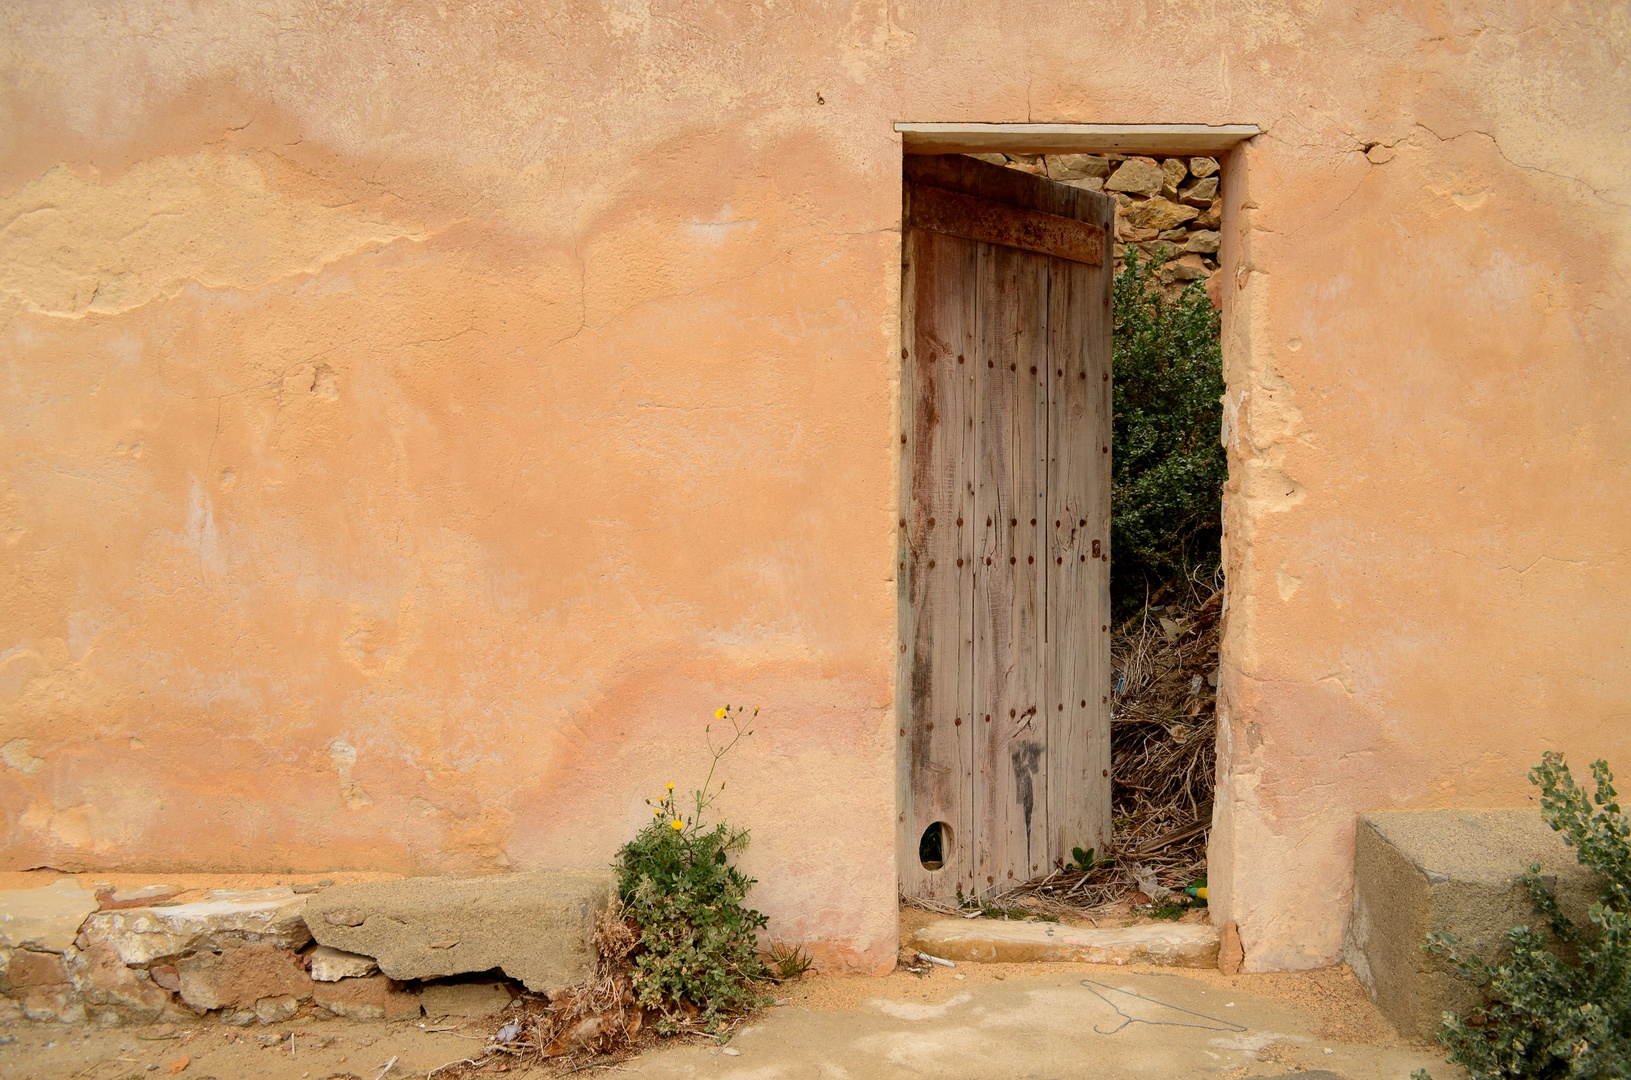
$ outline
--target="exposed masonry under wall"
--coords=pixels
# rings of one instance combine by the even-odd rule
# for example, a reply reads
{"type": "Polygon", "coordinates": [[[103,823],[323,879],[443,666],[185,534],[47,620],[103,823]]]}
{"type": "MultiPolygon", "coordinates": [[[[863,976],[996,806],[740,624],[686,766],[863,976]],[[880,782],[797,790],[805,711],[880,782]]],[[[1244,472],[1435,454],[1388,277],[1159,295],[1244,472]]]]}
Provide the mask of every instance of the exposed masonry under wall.
{"type": "Polygon", "coordinates": [[[1175,290],[1194,280],[1208,280],[1217,272],[1222,201],[1220,164],[1213,157],[1152,157],[1111,154],[1035,154],[972,154],[979,159],[1079,187],[1112,194],[1118,200],[1114,255],[1119,269],[1129,246],[1136,248],[1145,261],[1165,253],[1168,260],[1158,273],[1161,282],[1175,290]]]}

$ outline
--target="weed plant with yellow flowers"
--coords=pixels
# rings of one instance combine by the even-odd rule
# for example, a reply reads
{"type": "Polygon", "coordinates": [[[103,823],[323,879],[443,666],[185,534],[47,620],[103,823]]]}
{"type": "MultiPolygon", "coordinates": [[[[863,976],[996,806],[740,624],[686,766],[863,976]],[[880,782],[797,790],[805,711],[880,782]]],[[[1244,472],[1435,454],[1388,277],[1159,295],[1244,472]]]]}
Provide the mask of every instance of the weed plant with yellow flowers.
{"type": "Polygon", "coordinates": [[[706,780],[684,807],[671,784],[652,806],[654,818],[621,850],[616,865],[624,913],[639,930],[632,977],[640,1006],[656,1014],[657,1031],[666,1034],[687,1028],[717,1032],[725,1019],[765,1002],[755,984],[768,976],[757,950],[756,931],[767,926],[766,916],[744,904],[754,881],[731,864],[731,857],[748,846],[749,833],[717,821],[707,825],[704,819],[725,785],[713,783],[720,761],[748,734],[758,711],[727,706],[717,711],[714,719],[731,724],[731,739],[716,748],[709,725],[706,730],[712,760],[706,780]]]}

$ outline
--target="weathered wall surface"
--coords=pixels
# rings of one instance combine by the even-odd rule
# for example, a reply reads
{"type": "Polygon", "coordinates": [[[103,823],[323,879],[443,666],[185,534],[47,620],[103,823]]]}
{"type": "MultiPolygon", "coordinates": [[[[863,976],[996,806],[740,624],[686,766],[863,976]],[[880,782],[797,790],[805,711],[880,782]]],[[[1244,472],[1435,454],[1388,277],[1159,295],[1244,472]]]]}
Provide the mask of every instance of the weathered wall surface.
{"type": "Polygon", "coordinates": [[[813,943],[828,966],[887,968],[894,949],[892,815],[899,144],[892,121],[1257,122],[1266,133],[1225,161],[1223,241],[1232,482],[1226,509],[1230,581],[1214,887],[1256,967],[1313,965],[1335,956],[1346,914],[1354,813],[1371,808],[1524,802],[1523,769],[1547,746],[1631,762],[1631,661],[1620,625],[1627,600],[1631,178],[1624,5],[1425,4],[645,5],[386,4],[342,14],[296,4],[132,4],[13,4],[0,27],[0,816],[0,857],[8,867],[385,869],[464,872],[601,863],[643,818],[647,794],[700,773],[702,723],[723,701],[763,704],[763,724],[732,765],[724,810],[756,832],[749,861],[777,936],[813,943]]]}

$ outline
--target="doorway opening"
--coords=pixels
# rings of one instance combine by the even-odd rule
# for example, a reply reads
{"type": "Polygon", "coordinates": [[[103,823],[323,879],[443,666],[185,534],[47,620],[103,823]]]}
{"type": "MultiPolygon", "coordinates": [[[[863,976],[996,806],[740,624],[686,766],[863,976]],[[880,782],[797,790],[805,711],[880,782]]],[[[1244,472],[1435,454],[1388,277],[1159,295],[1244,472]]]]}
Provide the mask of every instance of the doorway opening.
{"type": "Polygon", "coordinates": [[[1220,257],[1222,205],[1220,153],[999,153],[988,143],[957,156],[907,157],[903,260],[901,879],[907,897],[967,901],[1018,890],[1043,907],[1139,906],[1179,914],[1203,886],[1213,780],[1219,632],[1222,624],[1221,491],[1226,472],[1221,443],[1220,257]],[[1079,514],[985,514],[979,498],[1004,506],[1000,484],[985,492],[993,441],[1014,452],[996,466],[1007,477],[1009,505],[1033,499],[1050,506],[1059,468],[1080,468],[1079,514]],[[1048,376],[1059,384],[1068,364],[1054,363],[1050,348],[1094,371],[1103,404],[1088,403],[1077,431],[1057,427],[1048,376]],[[1014,401],[1032,420],[1004,418],[994,441],[981,404],[1010,393],[989,377],[1006,358],[1017,388],[1027,373],[1042,376],[1014,401]],[[1071,225],[1103,226],[1103,269],[1060,245],[1071,225]],[[939,190],[1054,217],[998,227],[1003,212],[965,202],[948,210],[939,190]],[[1064,575],[1063,528],[1068,515],[1077,531],[1076,567],[1093,566],[1096,577],[1064,575]],[[1073,702],[1049,690],[1047,671],[1076,668],[1073,702]],[[992,348],[992,326],[1014,343],[967,375],[971,353],[992,348]],[[1103,310],[1103,325],[1048,318],[1073,306],[1103,310]],[[978,531],[988,517],[1011,534],[961,537],[970,510],[978,531]],[[1010,724],[992,730],[981,707],[1000,696],[1010,724]],[[980,642],[995,622],[1014,630],[1009,641],[980,642]],[[979,274],[1006,259],[1019,269],[1004,277],[979,274]],[[948,518],[959,527],[953,544],[936,532],[948,518]],[[958,214],[987,219],[984,226],[958,225],[958,214]],[[935,573],[966,564],[966,580],[935,573]],[[1018,187],[998,172],[1035,178],[1018,187]],[[1035,585],[1023,576],[1042,554],[1035,585]],[[1027,694],[1026,669],[1039,673],[1027,694]]]}

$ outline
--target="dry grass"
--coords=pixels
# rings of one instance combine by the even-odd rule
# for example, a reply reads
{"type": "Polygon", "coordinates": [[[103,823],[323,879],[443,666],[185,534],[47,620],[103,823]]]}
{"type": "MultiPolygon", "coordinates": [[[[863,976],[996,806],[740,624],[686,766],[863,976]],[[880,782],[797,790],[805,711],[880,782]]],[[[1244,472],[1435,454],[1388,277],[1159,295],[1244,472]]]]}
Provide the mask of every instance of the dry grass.
{"type": "MultiPolygon", "coordinates": [[[[448,1080],[535,1066],[553,1069],[558,1076],[590,1069],[609,1069],[657,1041],[659,1036],[639,1002],[632,976],[639,939],[638,930],[615,896],[596,920],[590,941],[597,957],[595,972],[581,983],[547,997],[529,994],[504,1014],[480,1055],[444,1065],[430,1075],[448,1080]]],[[[699,1009],[685,1001],[674,1018],[680,1029],[670,1037],[698,1037],[723,1042],[750,1014],[732,1016],[713,1033],[702,1030],[699,1009]]],[[[774,945],[764,959],[773,966],[771,982],[798,981],[811,969],[811,962],[799,947],[774,945]]]]}
{"type": "Polygon", "coordinates": [[[1033,896],[1043,909],[1094,910],[1125,902],[1144,903],[1157,898],[1160,888],[1179,890],[1205,873],[1207,838],[1211,820],[1215,762],[1215,686],[1223,592],[1212,585],[1193,583],[1183,602],[1150,607],[1118,626],[1112,640],[1112,658],[1117,683],[1112,701],[1112,797],[1114,829],[1110,852],[1098,852],[1098,861],[1089,872],[1058,870],[1015,891],[1033,896]]]}

